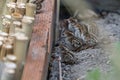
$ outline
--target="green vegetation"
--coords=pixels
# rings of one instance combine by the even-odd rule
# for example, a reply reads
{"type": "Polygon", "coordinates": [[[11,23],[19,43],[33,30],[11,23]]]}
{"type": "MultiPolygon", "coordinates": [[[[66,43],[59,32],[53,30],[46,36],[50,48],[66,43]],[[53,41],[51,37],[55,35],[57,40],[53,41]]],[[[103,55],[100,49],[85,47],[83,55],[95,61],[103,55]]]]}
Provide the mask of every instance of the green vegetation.
{"type": "Polygon", "coordinates": [[[95,69],[97,70],[94,70],[88,73],[87,78],[86,76],[86,80],[100,80],[101,74],[99,70],[100,69],[95,69]]]}
{"type": "Polygon", "coordinates": [[[90,72],[88,72],[86,79],[87,80],[120,80],[120,42],[117,42],[113,44],[112,49],[113,50],[109,49],[111,50],[111,55],[112,55],[111,59],[112,67],[112,71],[107,73],[108,74],[105,74],[101,73],[99,69],[96,69],[90,72]]]}

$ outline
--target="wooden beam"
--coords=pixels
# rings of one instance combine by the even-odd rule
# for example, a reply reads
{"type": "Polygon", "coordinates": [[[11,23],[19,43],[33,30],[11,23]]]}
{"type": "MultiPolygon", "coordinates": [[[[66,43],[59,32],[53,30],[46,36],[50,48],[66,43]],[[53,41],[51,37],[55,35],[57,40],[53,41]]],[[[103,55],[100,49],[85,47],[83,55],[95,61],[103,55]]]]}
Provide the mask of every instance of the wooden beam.
{"type": "Polygon", "coordinates": [[[53,26],[53,19],[55,0],[45,0],[42,5],[43,5],[43,7],[40,13],[41,14],[36,15],[35,25],[33,31],[32,37],[29,48],[26,62],[23,73],[22,80],[46,80],[46,76],[47,72],[46,73],[48,66],[48,60],[50,59],[48,59],[50,55],[49,52],[50,54],[51,42],[52,42],[50,38],[52,37],[51,33],[51,29],[53,26]]]}

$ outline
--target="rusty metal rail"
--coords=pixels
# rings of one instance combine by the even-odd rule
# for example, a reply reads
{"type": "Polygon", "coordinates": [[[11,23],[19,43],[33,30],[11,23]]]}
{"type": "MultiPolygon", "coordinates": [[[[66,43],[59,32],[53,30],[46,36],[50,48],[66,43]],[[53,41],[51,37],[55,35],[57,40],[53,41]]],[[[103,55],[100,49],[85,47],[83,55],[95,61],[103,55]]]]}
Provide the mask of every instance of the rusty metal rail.
{"type": "Polygon", "coordinates": [[[42,3],[43,7],[40,13],[41,14],[36,15],[35,25],[33,31],[32,37],[29,48],[26,62],[23,73],[22,80],[46,80],[48,65],[48,63],[50,55],[52,42],[52,38],[53,36],[51,34],[53,25],[53,21],[54,17],[53,16],[54,14],[55,0],[44,0],[43,5],[42,3]]]}

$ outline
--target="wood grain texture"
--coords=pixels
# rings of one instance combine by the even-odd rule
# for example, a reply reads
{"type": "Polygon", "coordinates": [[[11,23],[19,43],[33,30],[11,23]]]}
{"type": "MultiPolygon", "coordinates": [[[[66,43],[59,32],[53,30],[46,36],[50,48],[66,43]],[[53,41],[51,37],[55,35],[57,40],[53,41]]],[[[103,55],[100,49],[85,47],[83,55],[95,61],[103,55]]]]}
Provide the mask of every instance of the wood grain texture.
{"type": "Polygon", "coordinates": [[[46,72],[44,72],[48,69],[46,69],[48,65],[48,60],[49,60],[48,58],[50,54],[48,53],[50,53],[50,49],[49,49],[51,45],[50,37],[51,39],[50,31],[53,25],[52,25],[54,9],[55,0],[45,0],[42,5],[43,5],[43,7],[40,13],[41,14],[36,15],[35,25],[34,25],[32,37],[30,44],[30,47],[29,48],[26,62],[23,73],[22,80],[45,80],[46,74],[46,72]]]}

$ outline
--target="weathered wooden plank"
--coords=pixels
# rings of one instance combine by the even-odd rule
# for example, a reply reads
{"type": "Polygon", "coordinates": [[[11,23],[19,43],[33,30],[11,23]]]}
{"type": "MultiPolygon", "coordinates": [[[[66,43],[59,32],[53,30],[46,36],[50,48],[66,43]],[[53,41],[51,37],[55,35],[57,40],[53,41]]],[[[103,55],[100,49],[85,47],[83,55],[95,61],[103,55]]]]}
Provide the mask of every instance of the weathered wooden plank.
{"type": "Polygon", "coordinates": [[[43,3],[43,7],[40,14],[36,15],[35,25],[33,31],[32,38],[31,40],[29,49],[27,58],[23,73],[22,80],[45,80],[46,75],[45,71],[48,69],[46,69],[48,65],[48,58],[50,54],[47,53],[50,53],[50,49],[49,49],[51,45],[51,41],[50,40],[51,36],[50,33],[51,35],[50,31],[52,27],[52,23],[53,19],[54,8],[55,0],[45,0],[43,3]]]}

